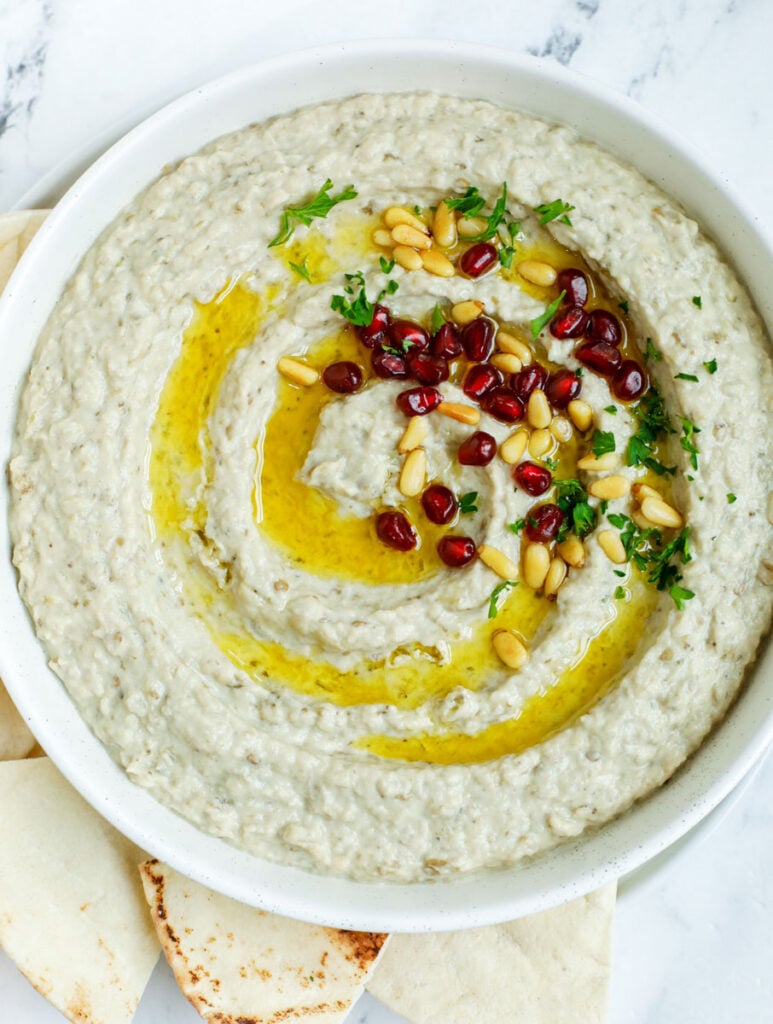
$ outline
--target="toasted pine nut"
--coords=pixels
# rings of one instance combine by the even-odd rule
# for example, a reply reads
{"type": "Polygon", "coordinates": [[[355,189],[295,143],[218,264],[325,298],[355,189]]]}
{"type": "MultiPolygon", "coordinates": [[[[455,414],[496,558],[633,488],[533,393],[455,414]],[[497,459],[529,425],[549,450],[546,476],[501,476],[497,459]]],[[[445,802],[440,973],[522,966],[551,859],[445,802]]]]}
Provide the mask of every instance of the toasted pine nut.
{"type": "Polygon", "coordinates": [[[619,461],[618,455],[614,452],[608,452],[599,457],[589,453],[578,461],[577,465],[579,469],[585,470],[591,472],[603,472],[614,468],[618,465],[619,461]]]}
{"type": "Polygon", "coordinates": [[[518,373],[522,368],[522,363],[518,356],[513,354],[500,352],[494,355],[490,358],[489,362],[505,373],[518,373]]]}
{"type": "Polygon", "coordinates": [[[417,251],[410,247],[402,245],[396,245],[393,251],[393,255],[396,262],[406,270],[415,271],[421,269],[423,265],[421,257],[417,251]]]}
{"type": "Polygon", "coordinates": [[[450,248],[456,244],[457,238],[457,230],[455,212],[450,209],[445,201],[438,202],[434,215],[432,230],[436,243],[443,248],[450,248]]]}
{"type": "Polygon", "coordinates": [[[515,355],[519,358],[524,366],[530,365],[533,361],[534,356],[532,350],[528,344],[508,333],[500,330],[497,334],[495,339],[497,347],[503,352],[515,355]]]}
{"type": "Polygon", "coordinates": [[[678,511],[660,498],[653,498],[648,496],[643,499],[641,506],[641,513],[652,524],[659,526],[678,529],[684,525],[684,519],[678,511]]]}
{"type": "Polygon", "coordinates": [[[528,281],[536,285],[543,287],[548,287],[554,284],[557,278],[557,272],[554,267],[544,261],[536,260],[524,260],[517,264],[517,270],[520,275],[528,281]]]}
{"type": "Polygon", "coordinates": [[[529,439],[529,453],[534,458],[542,458],[555,448],[555,439],[549,428],[539,428],[532,432],[529,439]]]}
{"type": "Polygon", "coordinates": [[[512,433],[500,446],[499,453],[503,460],[508,464],[513,465],[518,462],[525,452],[529,438],[529,434],[527,430],[521,428],[512,433]]]}
{"type": "Polygon", "coordinates": [[[483,544],[478,547],[477,553],[479,558],[485,565],[502,578],[508,580],[513,580],[518,578],[518,569],[514,562],[505,554],[498,549],[487,544],[483,544]]]}
{"type": "Polygon", "coordinates": [[[554,598],[565,579],[567,574],[567,565],[561,557],[554,557],[551,561],[545,581],[544,588],[544,596],[550,599],[554,598]]]}
{"type": "Polygon", "coordinates": [[[377,245],[387,247],[392,247],[394,244],[390,231],[383,228],[377,228],[372,235],[372,241],[377,245]]]}
{"type": "Polygon", "coordinates": [[[426,478],[426,454],[424,448],[418,447],[408,453],[404,462],[399,478],[398,487],[401,493],[407,497],[414,497],[423,491],[426,478]]]}
{"type": "Polygon", "coordinates": [[[303,386],[309,386],[315,383],[319,380],[320,376],[319,372],[310,366],[297,359],[290,357],[281,357],[277,364],[278,371],[289,380],[294,383],[303,386]]]}
{"type": "Polygon", "coordinates": [[[437,411],[447,417],[469,425],[475,425],[479,423],[480,419],[480,411],[474,407],[463,404],[443,401],[437,406],[437,411]]]}
{"type": "Polygon", "coordinates": [[[557,551],[567,564],[575,568],[581,568],[585,562],[586,555],[584,546],[582,542],[576,535],[570,534],[563,542],[557,545],[557,551]]]}
{"type": "Polygon", "coordinates": [[[394,206],[389,208],[384,212],[383,217],[384,222],[390,230],[400,224],[408,225],[423,233],[427,231],[427,225],[421,219],[411,212],[399,206],[394,206]]]}
{"type": "Polygon", "coordinates": [[[661,494],[656,490],[648,485],[639,482],[632,484],[632,493],[635,500],[641,503],[648,497],[658,500],[663,500],[661,494]]]}
{"type": "Polygon", "coordinates": [[[436,276],[447,278],[454,276],[455,272],[455,268],[452,262],[442,253],[436,249],[425,250],[420,253],[421,261],[425,270],[436,276]]]}
{"type": "Polygon", "coordinates": [[[593,410],[589,403],[580,399],[576,399],[569,402],[567,409],[572,421],[579,430],[584,431],[588,430],[593,422],[593,410]]]}
{"type": "Polygon", "coordinates": [[[465,300],[454,305],[451,310],[452,319],[460,326],[466,325],[479,317],[483,312],[484,307],[483,303],[476,300],[465,300]]]}
{"type": "Polygon", "coordinates": [[[492,644],[496,653],[502,662],[511,669],[520,669],[528,661],[528,651],[518,637],[509,630],[497,630],[492,637],[492,644]]]}
{"type": "Polygon", "coordinates": [[[652,528],[653,524],[648,520],[644,516],[638,508],[631,511],[630,516],[633,521],[639,528],[643,530],[652,528]]]}
{"type": "Polygon", "coordinates": [[[571,422],[564,416],[557,415],[552,420],[549,428],[554,437],[561,443],[565,443],[569,441],[573,434],[573,430],[571,422]]]}
{"type": "Polygon", "coordinates": [[[540,389],[535,389],[529,397],[527,405],[527,420],[532,427],[539,428],[548,428],[552,419],[552,414],[548,400],[545,392],[540,389]]]}
{"type": "Polygon", "coordinates": [[[488,225],[487,221],[475,217],[469,218],[462,216],[457,223],[457,229],[458,233],[461,238],[468,238],[473,237],[482,233],[487,229],[488,225]]]}
{"type": "Polygon", "coordinates": [[[524,555],[524,580],[528,586],[537,591],[542,587],[546,579],[551,560],[549,551],[546,545],[538,543],[532,543],[527,546],[524,555]]]}
{"type": "Polygon", "coordinates": [[[630,493],[631,486],[629,480],[625,477],[621,475],[611,475],[593,481],[588,487],[588,493],[602,500],[612,500],[620,498],[630,493]]]}
{"type": "Polygon", "coordinates": [[[390,230],[392,237],[395,243],[412,247],[418,249],[429,249],[432,243],[430,237],[425,233],[408,224],[399,224],[390,230]]]}
{"type": "Polygon", "coordinates": [[[618,533],[613,530],[604,530],[599,533],[598,538],[598,543],[607,557],[615,564],[623,564],[626,560],[626,556],[625,549],[618,533]]]}
{"type": "Polygon", "coordinates": [[[410,418],[407,426],[398,444],[398,453],[405,454],[417,448],[425,441],[429,434],[429,422],[427,417],[416,416],[410,418]]]}

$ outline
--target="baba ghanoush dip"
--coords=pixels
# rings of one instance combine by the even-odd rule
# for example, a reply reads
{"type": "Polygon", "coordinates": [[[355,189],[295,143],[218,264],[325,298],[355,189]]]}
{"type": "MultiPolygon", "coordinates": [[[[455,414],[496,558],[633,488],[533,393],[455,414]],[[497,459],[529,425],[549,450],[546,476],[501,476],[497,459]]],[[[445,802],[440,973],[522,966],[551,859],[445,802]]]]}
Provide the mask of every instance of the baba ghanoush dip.
{"type": "Polygon", "coordinates": [[[511,865],[612,819],[667,780],[729,709],[770,619],[773,565],[770,522],[772,376],[766,338],[749,298],[719,253],[677,206],[641,175],[567,129],[486,103],[430,94],[361,96],[300,110],[217,140],[163,173],[100,235],[63,292],[40,338],[21,400],[11,468],[13,551],[20,589],[51,663],[89,726],[132,780],[203,830],[264,858],[359,880],[413,881],[511,865]]]}

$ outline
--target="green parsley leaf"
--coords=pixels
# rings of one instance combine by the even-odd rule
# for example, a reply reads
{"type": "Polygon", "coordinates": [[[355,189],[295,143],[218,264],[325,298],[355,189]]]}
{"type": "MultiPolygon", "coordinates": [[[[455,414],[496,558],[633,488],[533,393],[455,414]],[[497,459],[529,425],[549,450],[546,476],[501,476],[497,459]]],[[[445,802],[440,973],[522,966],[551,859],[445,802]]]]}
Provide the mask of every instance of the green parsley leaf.
{"type": "Polygon", "coordinates": [[[390,280],[387,284],[385,289],[380,293],[376,301],[378,302],[385,294],[393,295],[397,291],[399,287],[399,283],[395,280],[390,280]]]}
{"type": "Polygon", "coordinates": [[[522,232],[522,224],[518,221],[512,221],[507,224],[507,229],[510,239],[514,242],[519,234],[522,232]]]}
{"type": "Polygon", "coordinates": [[[694,435],[700,433],[700,429],[685,417],[679,416],[682,427],[683,435],[680,439],[681,446],[690,456],[690,462],[694,470],[698,470],[698,457],[700,450],[694,440],[694,435]]]}
{"type": "Polygon", "coordinates": [[[413,206],[413,212],[417,217],[421,217],[422,212],[421,207],[417,204],[413,206]]]}
{"type": "Polygon", "coordinates": [[[708,373],[713,375],[717,370],[717,362],[716,358],[709,361],[704,361],[703,364],[708,373]]]}
{"type": "Polygon", "coordinates": [[[643,358],[645,366],[652,360],[654,362],[661,361],[662,356],[655,347],[650,337],[646,338],[646,346],[643,358]]]}
{"type": "Polygon", "coordinates": [[[396,280],[390,280],[385,288],[381,290],[373,302],[367,298],[364,274],[360,271],[355,273],[348,273],[344,275],[346,283],[344,287],[345,296],[336,294],[331,297],[330,306],[334,311],[338,312],[356,326],[367,326],[372,320],[375,305],[387,294],[394,294],[400,286],[396,280]]]}
{"type": "Polygon", "coordinates": [[[702,309],[702,298],[703,297],[699,296],[692,297],[692,302],[697,308],[702,309]]]}
{"type": "Polygon", "coordinates": [[[630,466],[643,465],[662,476],[667,473],[673,475],[676,471],[675,467],[666,466],[655,458],[653,445],[662,435],[674,432],[669,420],[662,397],[654,384],[632,410],[638,422],[638,430],[629,440],[626,453],[626,463],[630,466]]]}
{"type": "Polygon", "coordinates": [[[695,597],[695,593],[674,583],[669,589],[669,593],[679,611],[683,611],[685,607],[685,602],[695,597]]]}
{"type": "Polygon", "coordinates": [[[293,207],[287,207],[280,217],[280,230],[273,240],[267,244],[271,248],[287,242],[293,234],[298,223],[308,226],[314,218],[325,218],[333,207],[341,202],[355,198],[358,194],[353,185],[349,185],[335,197],[328,194],[333,185],[331,180],[327,179],[319,191],[307,204],[293,207]]]}
{"type": "Polygon", "coordinates": [[[728,504],[732,504],[737,501],[737,497],[733,492],[728,492],[726,496],[728,504]]]}
{"type": "Polygon", "coordinates": [[[675,375],[675,379],[679,379],[694,382],[699,382],[699,379],[696,375],[684,373],[680,373],[675,375]]]}
{"type": "Polygon", "coordinates": [[[582,366],[578,366],[574,372],[577,377],[581,378],[583,377],[585,373],[585,368],[582,366]]]}
{"type": "Polygon", "coordinates": [[[511,246],[504,246],[499,248],[498,253],[499,261],[502,266],[507,269],[511,268],[515,252],[515,248],[511,246]]]}
{"type": "Polygon", "coordinates": [[[623,578],[627,575],[624,571],[615,569],[613,571],[616,576],[623,578]]]}
{"type": "Polygon", "coordinates": [[[577,208],[573,205],[565,202],[559,198],[549,203],[545,203],[535,207],[534,211],[540,215],[540,224],[543,226],[556,219],[567,225],[572,226],[572,223],[567,214],[577,208]]]}
{"type": "Polygon", "coordinates": [[[622,310],[624,314],[629,315],[629,304],[628,300],[624,300],[618,303],[618,307],[622,310]]]}
{"type": "Polygon", "coordinates": [[[615,435],[611,432],[607,432],[596,429],[592,435],[591,444],[591,449],[594,455],[598,457],[610,452],[614,452],[616,449],[615,435]]]}
{"type": "Polygon", "coordinates": [[[469,186],[462,197],[455,199],[448,199],[444,200],[449,209],[458,211],[468,218],[476,216],[483,208],[485,204],[485,200],[480,194],[478,189],[473,186],[469,186]]]}
{"type": "Polygon", "coordinates": [[[558,460],[553,458],[546,458],[542,461],[544,461],[546,467],[552,471],[554,471],[558,466],[558,460]]]}
{"type": "Polygon", "coordinates": [[[614,405],[608,405],[610,406],[604,407],[604,411],[612,415],[616,415],[618,411],[617,407],[614,405]]]}
{"type": "Polygon", "coordinates": [[[609,499],[603,499],[600,501],[599,508],[600,514],[605,515],[607,512],[609,505],[609,499]]]}
{"type": "Polygon", "coordinates": [[[289,265],[292,270],[311,284],[310,274],[306,265],[306,259],[301,264],[297,264],[290,261],[289,265]]]}
{"type": "Polygon", "coordinates": [[[500,596],[507,590],[518,586],[518,581],[505,580],[494,588],[489,598],[488,615],[489,620],[494,619],[498,612],[498,604],[500,596]]]}
{"type": "Polygon", "coordinates": [[[622,600],[626,598],[626,591],[624,587],[620,585],[618,585],[615,590],[614,595],[614,600],[622,600]]]}
{"type": "Polygon", "coordinates": [[[433,336],[437,334],[446,322],[439,305],[437,303],[433,309],[431,316],[430,328],[433,336]]]}
{"type": "Polygon", "coordinates": [[[389,261],[382,255],[379,259],[380,267],[384,274],[390,274],[393,269],[395,265],[395,260],[393,259],[389,261]]]}
{"type": "Polygon", "coordinates": [[[530,322],[532,336],[535,341],[543,329],[556,313],[566,293],[563,289],[560,294],[554,301],[549,304],[544,313],[530,322]]]}
{"type": "Polygon", "coordinates": [[[460,497],[459,502],[459,510],[461,514],[471,514],[479,511],[476,501],[478,497],[478,492],[467,492],[460,497]]]}
{"type": "MultiPolygon", "coordinates": [[[[507,183],[503,182],[502,191],[496,202],[490,215],[484,218],[487,223],[487,227],[477,235],[465,238],[465,242],[474,242],[487,241],[496,235],[500,224],[502,223],[505,217],[507,198],[507,183]]],[[[472,215],[466,212],[465,217],[469,218],[472,215]]],[[[480,212],[481,208],[480,206],[476,212],[480,212]]]]}
{"type": "Polygon", "coordinates": [[[587,501],[587,494],[582,484],[575,478],[566,478],[559,480],[553,480],[556,491],[556,504],[564,514],[564,520],[559,530],[557,538],[559,542],[565,539],[567,533],[571,530],[577,534],[581,539],[589,533],[596,526],[596,512],[587,501]]]}
{"type": "Polygon", "coordinates": [[[526,519],[522,518],[508,525],[508,529],[515,534],[519,535],[524,528],[526,524],[526,519]]]}

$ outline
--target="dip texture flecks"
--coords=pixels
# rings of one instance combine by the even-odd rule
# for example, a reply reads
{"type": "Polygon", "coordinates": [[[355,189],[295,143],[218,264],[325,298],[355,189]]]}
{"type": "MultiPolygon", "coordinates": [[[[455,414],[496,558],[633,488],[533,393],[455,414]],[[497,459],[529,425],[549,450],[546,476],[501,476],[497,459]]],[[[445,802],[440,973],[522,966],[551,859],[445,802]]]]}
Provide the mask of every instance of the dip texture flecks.
{"type": "MultiPolygon", "coordinates": [[[[218,140],[162,175],[103,233],[72,278],[41,337],[22,398],[12,470],[14,557],[23,594],[48,657],[91,727],[132,779],[206,831],[269,859],[354,878],[407,881],[509,865],[610,819],[668,779],[728,709],[770,617],[771,534],[765,508],[771,477],[771,370],[761,327],[745,293],[711,243],[651,183],[571,132],[489,104],[426,94],[360,97],[303,110],[218,140]],[[597,540],[631,511],[630,499],[592,500],[599,524],[585,541],[586,561],[549,601],[521,581],[490,600],[501,579],[479,558],[459,570],[445,567],[435,549],[446,528],[428,523],[417,499],[400,494],[398,444],[408,421],[394,401],[408,383],[372,378],[366,351],[331,304],[351,273],[362,271],[370,299],[393,280],[392,313],[428,325],[431,310],[478,298],[495,321],[526,337],[555,292],[518,276],[517,263],[527,257],[574,267],[579,259],[627,309],[628,348],[649,339],[649,366],[675,428],[658,453],[677,473],[661,478],[621,460],[617,474],[659,488],[689,524],[692,560],[678,568],[692,597],[681,610],[628,563],[615,564],[597,540]],[[508,216],[523,223],[514,261],[474,280],[379,264],[389,251],[372,243],[382,212],[395,204],[425,212],[474,183],[491,207],[507,181],[508,216]],[[276,372],[283,355],[319,370],[346,359],[367,369],[363,389],[341,396],[319,382],[299,388],[276,372]],[[315,195],[328,178],[336,195],[351,181],[357,193],[271,249],[283,210],[315,195]],[[373,522],[378,508],[403,508],[421,535],[417,550],[400,552],[379,543],[373,522]],[[529,663],[516,672],[496,656],[491,637],[509,629],[529,648],[529,663]],[[535,209],[560,198],[574,209],[540,227],[535,209]]],[[[433,412],[426,441],[427,478],[478,498],[453,527],[519,562],[523,535],[510,529],[533,505],[499,456],[484,467],[460,465],[456,450],[478,428],[502,443],[513,429],[484,412],[476,428],[433,412]]],[[[631,407],[613,396],[604,378],[585,371],[582,396],[594,409],[593,429],[613,435],[620,455],[639,427],[631,407]]],[[[544,330],[537,343],[546,363],[576,369],[575,347],[544,330]]],[[[556,476],[597,477],[577,470],[574,441],[560,453],[556,476]]],[[[454,374],[438,387],[446,401],[470,404],[454,374]]]]}

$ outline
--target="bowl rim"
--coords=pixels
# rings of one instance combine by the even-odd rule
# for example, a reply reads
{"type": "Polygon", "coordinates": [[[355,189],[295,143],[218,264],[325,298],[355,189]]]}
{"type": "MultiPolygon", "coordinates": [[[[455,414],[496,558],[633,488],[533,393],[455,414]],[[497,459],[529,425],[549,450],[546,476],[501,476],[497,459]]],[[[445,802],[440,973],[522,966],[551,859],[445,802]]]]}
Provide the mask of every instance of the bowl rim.
{"type": "MultiPolygon", "coordinates": [[[[638,867],[676,841],[722,800],[759,758],[773,736],[773,689],[763,690],[762,665],[754,671],[754,705],[748,696],[751,680],[723,723],[667,784],[601,830],[524,865],[483,876],[463,876],[443,883],[361,883],[315,875],[262,861],[199,832],[127,779],[79,717],[57,676],[45,668],[46,679],[29,687],[31,676],[19,666],[14,629],[33,630],[16,588],[15,574],[8,560],[0,568],[0,601],[9,599],[9,568],[17,607],[0,625],[0,673],[26,721],[59,769],[98,812],[137,844],[191,878],[236,899],[278,913],[336,927],[384,931],[437,931],[492,924],[541,910],[583,894],[638,867]],[[728,750],[731,727],[741,744],[732,756],[728,750]],[[535,877],[535,890],[521,891],[525,876],[535,877]],[[61,739],[57,728],[63,719],[73,734],[61,739]],[[540,865],[557,863],[550,882],[540,865]],[[720,768],[704,764],[713,749],[720,768]],[[609,847],[600,861],[593,856],[599,845],[609,847]]],[[[653,138],[740,215],[748,234],[773,266],[773,246],[759,218],[695,149],[655,116],[603,84],[547,60],[492,47],[454,42],[397,39],[354,41],[304,49],[249,65],[188,91],[138,124],[101,155],[65,194],[26,252],[0,303],[0,337],[11,337],[25,310],[45,320],[36,277],[54,243],[99,190],[106,186],[136,148],[163,135],[166,129],[258,81],[289,80],[298,93],[329,67],[374,72],[386,62],[406,62],[420,57],[439,66],[456,64],[472,76],[501,75],[503,81],[543,83],[580,97],[582,104],[632,125],[633,132],[653,138]]],[[[7,420],[0,423],[0,456],[7,462],[11,432],[2,424],[14,420],[20,383],[15,380],[1,390],[7,420]]],[[[773,307],[743,276],[768,324],[773,329],[773,307]]],[[[5,487],[0,505],[6,548],[10,552],[5,487]]],[[[152,179],[134,182],[130,173],[124,187],[136,193],[152,179]]],[[[120,203],[102,226],[111,221],[124,203],[120,203]]],[[[627,159],[614,145],[600,144],[627,159]]],[[[71,273],[62,261],[58,276],[71,273]]],[[[36,661],[45,663],[41,646],[36,661]]]]}

